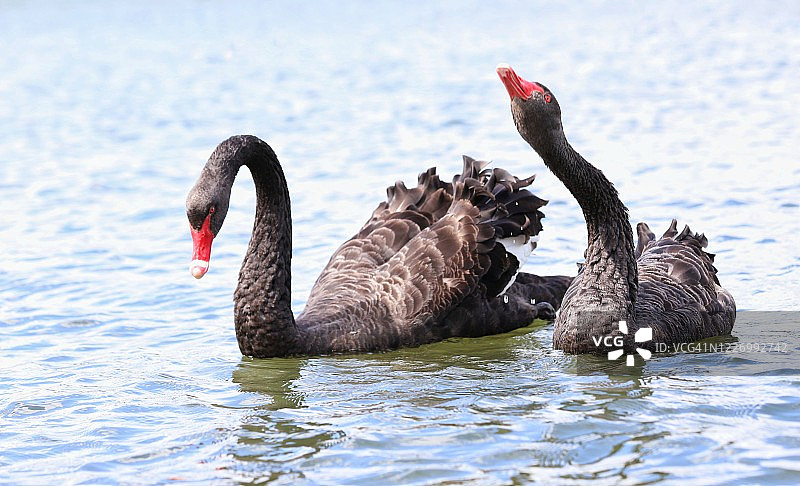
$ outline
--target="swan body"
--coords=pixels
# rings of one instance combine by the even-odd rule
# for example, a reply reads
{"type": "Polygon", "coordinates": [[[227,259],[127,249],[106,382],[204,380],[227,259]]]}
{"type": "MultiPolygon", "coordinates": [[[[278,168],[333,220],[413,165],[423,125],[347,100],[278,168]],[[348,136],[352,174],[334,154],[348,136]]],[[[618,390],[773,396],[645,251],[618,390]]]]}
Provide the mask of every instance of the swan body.
{"type": "Polygon", "coordinates": [[[619,322],[625,321],[630,332],[625,337],[625,348],[639,347],[653,350],[658,343],[675,344],[730,333],[735,320],[735,303],[731,294],[720,285],[713,262],[715,256],[704,251],[708,241],[704,235],[693,233],[688,226],[678,233],[675,219],[661,238],[656,238],[645,223],[637,224],[638,242],[635,248],[627,211],[611,181],[570,146],[563,132],[560,107],[552,92],[542,85],[524,80],[508,65],[499,65],[497,71],[511,98],[512,115],[519,133],[537,152],[551,171],[563,182],[581,206],[587,226],[588,240],[584,264],[565,294],[560,312],[554,323],[554,347],[573,353],[593,353],[609,351],[596,338],[620,333],[619,322]],[[652,340],[642,343],[634,343],[635,330],[649,327],[652,331],[652,340]]]}
{"type": "Polygon", "coordinates": [[[234,136],[222,142],[213,152],[187,199],[187,213],[195,246],[191,274],[199,278],[207,272],[212,240],[221,229],[228,208],[231,186],[240,167],[247,166],[253,175],[258,200],[253,231],[234,295],[234,319],[238,344],[243,355],[262,357],[377,351],[432,342],[454,336],[478,336],[502,332],[530,324],[536,317],[553,319],[555,311],[545,298],[558,306],[571,277],[540,277],[518,273],[522,260],[535,247],[543,216],[539,209],[546,203],[525,189],[534,178],[518,179],[502,169],[485,169],[486,164],[464,156],[464,170],[449,183],[441,182],[434,168],[420,174],[418,187],[408,188],[400,181],[387,189],[387,201],[380,203],[358,233],[336,250],[311,290],[305,309],[295,318],[291,308],[291,217],[289,193],[281,166],[271,147],[255,136],[234,136]]]}

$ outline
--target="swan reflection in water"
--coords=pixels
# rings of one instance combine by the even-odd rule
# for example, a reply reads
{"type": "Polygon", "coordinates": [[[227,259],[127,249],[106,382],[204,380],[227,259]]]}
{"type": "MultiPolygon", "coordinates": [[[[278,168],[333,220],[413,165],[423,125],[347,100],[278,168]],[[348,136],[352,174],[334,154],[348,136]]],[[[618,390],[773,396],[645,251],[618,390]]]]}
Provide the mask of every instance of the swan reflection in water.
{"type": "Polygon", "coordinates": [[[459,443],[471,454],[484,455],[498,441],[514,441],[513,449],[528,456],[525,462],[534,468],[560,466],[589,457],[600,458],[614,455],[619,444],[632,439],[630,430],[619,430],[608,417],[627,415],[624,404],[647,398],[652,392],[641,379],[641,367],[627,374],[610,374],[603,371],[607,361],[599,361],[590,377],[572,374],[570,367],[578,357],[551,350],[551,329],[541,320],[536,325],[506,334],[473,339],[460,338],[409,349],[366,355],[350,355],[297,359],[243,359],[232,375],[242,392],[256,395],[262,402],[250,410],[235,433],[238,440],[232,451],[238,460],[277,475],[294,475],[326,464],[336,466],[346,454],[349,468],[367,470],[379,463],[389,471],[407,473],[407,459],[424,451],[431,464],[413,466],[437,468],[462,459],[436,454],[448,444],[459,443]],[[568,419],[562,422],[549,420],[555,410],[568,419]],[[351,455],[353,448],[362,451],[357,458],[351,455]]]}

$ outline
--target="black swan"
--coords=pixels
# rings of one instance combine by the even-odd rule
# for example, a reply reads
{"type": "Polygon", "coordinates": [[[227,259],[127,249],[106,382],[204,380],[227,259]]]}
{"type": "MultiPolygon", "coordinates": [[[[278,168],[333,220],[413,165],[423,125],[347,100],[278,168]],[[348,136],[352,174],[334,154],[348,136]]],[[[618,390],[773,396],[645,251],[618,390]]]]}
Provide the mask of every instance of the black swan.
{"type": "Polygon", "coordinates": [[[212,241],[222,227],[228,208],[231,188],[240,166],[248,165],[256,186],[257,204],[252,235],[234,295],[234,319],[239,348],[244,355],[266,357],[376,351],[423,344],[455,336],[473,337],[508,331],[531,323],[535,318],[553,319],[556,311],[544,298],[559,304],[571,277],[539,277],[523,274],[513,283],[522,261],[536,245],[543,215],[538,209],[547,203],[525,189],[534,178],[520,179],[501,169],[485,170],[486,163],[464,157],[463,172],[447,184],[439,180],[434,168],[420,174],[418,187],[408,189],[401,181],[388,188],[388,201],[380,203],[362,229],[335,252],[313,286],[304,311],[295,319],[291,309],[291,221],[289,193],[282,169],[270,145],[254,136],[234,136],[222,142],[213,152],[186,201],[194,248],[191,272],[198,279],[207,272],[212,241]]]}
{"type": "Polygon", "coordinates": [[[627,211],[611,181],[570,146],[563,131],[560,107],[554,95],[545,86],[522,79],[507,65],[501,64],[496,70],[511,97],[511,110],[515,124],[522,137],[532,146],[555,176],[561,180],[582,208],[588,231],[588,244],[582,269],[567,291],[554,326],[553,347],[572,353],[604,352],[616,346],[599,338],[614,334],[623,339],[626,348],[639,347],[651,351],[658,348],[657,342],[667,346],[730,333],[735,319],[735,303],[730,293],[720,286],[713,263],[714,255],[705,252],[708,241],[704,235],[692,233],[688,226],[678,233],[676,220],[658,240],[645,223],[638,223],[639,242],[635,250],[627,211]],[[651,328],[642,334],[642,340],[651,332],[653,338],[646,342],[633,343],[636,330],[651,328]],[[618,321],[625,321],[621,328],[618,321]]]}

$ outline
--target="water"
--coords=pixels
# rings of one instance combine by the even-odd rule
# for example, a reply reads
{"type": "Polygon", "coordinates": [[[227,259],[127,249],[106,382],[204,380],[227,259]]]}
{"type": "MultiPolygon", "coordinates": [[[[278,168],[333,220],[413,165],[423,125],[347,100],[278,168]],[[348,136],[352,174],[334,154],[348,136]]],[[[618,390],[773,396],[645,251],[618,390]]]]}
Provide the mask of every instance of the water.
{"type": "MultiPolygon", "coordinates": [[[[543,82],[556,93],[564,110],[564,127],[574,146],[614,180],[633,217],[662,232],[673,216],[709,236],[722,281],[744,311],[800,311],[799,204],[800,9],[795,2],[654,5],[595,3],[554,6],[549,2],[407,5],[396,3],[243,3],[189,2],[164,4],[4,2],[0,10],[0,209],[0,483],[280,482],[285,483],[541,483],[747,482],[792,484],[800,481],[800,394],[797,365],[766,376],[664,372],[679,364],[718,372],[731,363],[720,353],[664,355],[623,374],[597,359],[586,375],[572,373],[576,358],[551,350],[551,328],[541,323],[507,335],[447,342],[381,354],[295,359],[252,360],[240,357],[233,334],[231,296],[249,236],[254,204],[253,184],[244,170],[234,188],[231,211],[215,246],[210,274],[196,282],[187,271],[191,248],[183,206],[185,196],[216,143],[235,133],[253,133],[270,142],[283,162],[294,204],[294,305],[301,310],[311,285],[332,251],[358,228],[390,184],[436,164],[448,176],[460,167],[460,153],[486,158],[521,175],[538,174],[534,192],[549,200],[542,242],[527,270],[538,273],[573,273],[586,239],[578,206],[514,130],[505,91],[493,71],[497,62],[509,62],[525,77],[543,82]]],[[[771,341],[777,336],[743,312],[734,331],[734,341],[771,341]]],[[[793,325],[792,315],[775,312],[772,321],[793,325]]]]}

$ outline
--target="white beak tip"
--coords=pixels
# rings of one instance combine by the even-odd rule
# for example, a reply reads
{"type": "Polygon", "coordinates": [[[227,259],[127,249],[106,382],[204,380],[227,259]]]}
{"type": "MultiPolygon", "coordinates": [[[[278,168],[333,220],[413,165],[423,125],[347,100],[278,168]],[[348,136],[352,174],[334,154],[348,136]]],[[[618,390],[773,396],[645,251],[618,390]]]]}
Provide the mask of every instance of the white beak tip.
{"type": "Polygon", "coordinates": [[[205,275],[208,270],[209,266],[209,262],[200,260],[193,260],[190,266],[190,271],[193,277],[197,279],[201,278],[205,275]]]}

